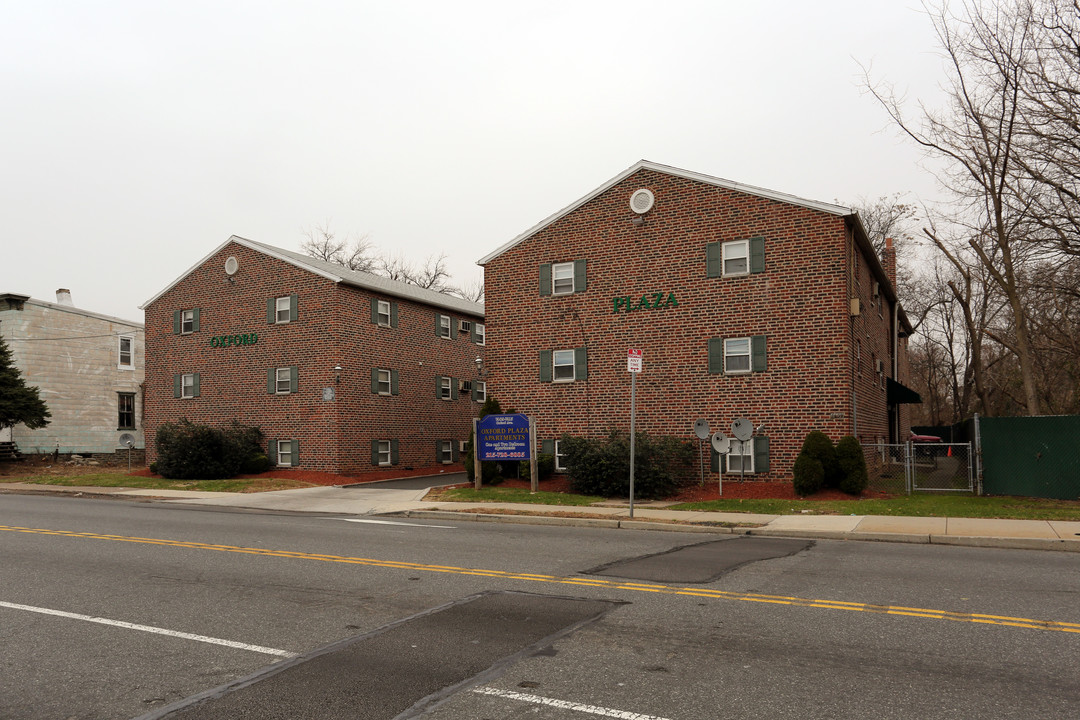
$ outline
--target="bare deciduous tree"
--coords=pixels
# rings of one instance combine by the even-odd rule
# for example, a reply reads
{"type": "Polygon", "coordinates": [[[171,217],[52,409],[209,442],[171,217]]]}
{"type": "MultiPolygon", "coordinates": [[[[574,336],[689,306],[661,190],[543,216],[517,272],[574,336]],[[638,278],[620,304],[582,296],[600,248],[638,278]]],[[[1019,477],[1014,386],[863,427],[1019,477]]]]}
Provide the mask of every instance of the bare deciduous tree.
{"type": "Polygon", "coordinates": [[[330,221],[324,223],[302,231],[306,238],[301,244],[301,249],[310,256],[342,266],[352,271],[374,272],[377,266],[377,258],[372,255],[373,246],[367,235],[359,235],[340,241],[330,226],[330,221]]]}

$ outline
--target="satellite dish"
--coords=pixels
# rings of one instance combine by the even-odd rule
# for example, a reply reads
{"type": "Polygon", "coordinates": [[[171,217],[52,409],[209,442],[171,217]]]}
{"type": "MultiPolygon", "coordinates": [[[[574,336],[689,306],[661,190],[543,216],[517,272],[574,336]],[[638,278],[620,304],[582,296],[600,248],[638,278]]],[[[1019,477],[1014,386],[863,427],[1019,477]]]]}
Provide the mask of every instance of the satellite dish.
{"type": "Polygon", "coordinates": [[[739,440],[744,442],[750,439],[753,434],[753,425],[750,420],[744,417],[740,417],[733,422],[731,428],[733,435],[739,440]]]}
{"type": "Polygon", "coordinates": [[[707,421],[704,419],[697,419],[694,423],[694,433],[699,440],[704,440],[708,438],[710,434],[710,430],[707,421]]]}
{"type": "Polygon", "coordinates": [[[716,452],[720,454],[727,454],[730,450],[730,440],[723,433],[718,431],[711,436],[711,445],[716,452]]]}
{"type": "Polygon", "coordinates": [[[119,444],[124,446],[130,449],[134,446],[135,442],[134,436],[129,433],[123,433],[119,439],[119,444]]]}

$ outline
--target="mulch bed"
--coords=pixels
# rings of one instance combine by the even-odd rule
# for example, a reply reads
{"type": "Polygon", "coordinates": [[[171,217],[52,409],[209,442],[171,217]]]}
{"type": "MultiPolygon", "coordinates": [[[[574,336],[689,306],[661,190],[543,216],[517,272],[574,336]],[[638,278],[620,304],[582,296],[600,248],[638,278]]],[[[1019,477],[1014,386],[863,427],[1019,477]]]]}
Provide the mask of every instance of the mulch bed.
{"type": "MultiPolygon", "coordinates": [[[[240,475],[239,478],[287,478],[310,483],[314,485],[329,486],[374,482],[387,480],[461,472],[465,469],[461,463],[454,465],[441,465],[434,467],[403,469],[393,469],[375,470],[359,473],[340,474],[318,471],[286,469],[275,469],[264,473],[252,475],[240,475]]],[[[157,477],[147,468],[143,468],[130,474],[145,477],[157,477]]]]}

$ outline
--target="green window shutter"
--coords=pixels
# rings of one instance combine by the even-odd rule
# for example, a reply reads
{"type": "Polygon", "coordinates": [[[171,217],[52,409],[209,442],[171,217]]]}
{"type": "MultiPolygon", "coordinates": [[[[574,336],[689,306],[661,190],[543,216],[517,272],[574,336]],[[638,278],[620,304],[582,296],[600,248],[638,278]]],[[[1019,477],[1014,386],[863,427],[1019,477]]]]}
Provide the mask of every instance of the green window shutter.
{"type": "Polygon", "coordinates": [[[173,317],[173,334],[180,334],[182,331],[182,310],[175,310],[173,317]]]}
{"type": "Polygon", "coordinates": [[[276,394],[276,368],[271,367],[268,371],[268,379],[267,384],[268,394],[276,394]]]}
{"type": "Polygon", "coordinates": [[[378,393],[378,368],[371,368],[371,393],[378,393]]]}
{"type": "Polygon", "coordinates": [[[456,337],[458,330],[458,326],[453,316],[449,316],[450,337],[452,339],[456,337]]]}
{"type": "Polygon", "coordinates": [[[371,300],[371,320],[372,324],[378,324],[378,307],[379,299],[373,297],[371,300]]]}
{"type": "Polygon", "coordinates": [[[398,304],[395,302],[391,302],[390,306],[391,312],[391,328],[398,328],[398,304]]]}
{"type": "Polygon", "coordinates": [[[378,454],[378,450],[379,440],[371,440],[371,464],[377,466],[379,463],[378,454]]]}
{"type": "Polygon", "coordinates": [[[399,374],[397,370],[391,368],[390,372],[391,390],[391,395],[399,395],[399,374]]]}
{"type": "Polygon", "coordinates": [[[756,473],[762,473],[769,472],[770,468],[769,463],[769,438],[765,436],[758,436],[754,438],[754,467],[756,473]]]}
{"type": "Polygon", "coordinates": [[[397,439],[390,440],[391,452],[391,464],[396,465],[399,463],[399,444],[397,439]]]}
{"type": "Polygon", "coordinates": [[[554,455],[554,439],[543,439],[541,442],[541,454],[554,455]]]}
{"type": "Polygon", "coordinates": [[[453,377],[450,378],[451,398],[453,400],[459,400],[459,391],[457,383],[453,377]]]}
{"type": "Polygon", "coordinates": [[[435,394],[436,399],[442,399],[441,392],[442,382],[442,376],[435,376],[435,386],[436,396],[435,394]]]}
{"type": "Polygon", "coordinates": [[[182,391],[183,375],[177,373],[174,377],[174,397],[178,398],[182,397],[182,391]]]}
{"type": "Polygon", "coordinates": [[[459,450],[459,444],[455,441],[451,440],[451,446],[452,450],[451,455],[452,462],[458,462],[460,457],[459,450]]]}
{"type": "Polygon", "coordinates": [[[272,438],[268,440],[268,451],[267,456],[272,465],[276,466],[278,462],[277,447],[277,440],[272,438]]]}
{"type": "Polygon", "coordinates": [[[549,296],[552,292],[552,267],[550,263],[540,264],[539,273],[539,294],[542,296],[549,296]]]}
{"type": "Polygon", "coordinates": [[[276,298],[269,298],[267,301],[267,314],[268,324],[276,324],[276,298]]]}
{"type": "Polygon", "coordinates": [[[723,370],[723,338],[710,338],[708,342],[708,372],[711,374],[722,374],[723,370]]]}
{"type": "Polygon", "coordinates": [[[587,288],[586,265],[586,259],[579,259],[574,261],[574,292],[584,292],[587,288]]]}
{"type": "Polygon", "coordinates": [[[433,442],[435,442],[435,458],[436,462],[441,462],[442,458],[441,457],[441,441],[437,440],[433,442]]]}
{"type": "Polygon", "coordinates": [[[712,472],[720,472],[720,456],[718,452],[714,449],[710,447],[710,467],[712,472]]]}
{"type": "Polygon", "coordinates": [[[755,372],[762,372],[767,369],[766,354],[766,335],[759,335],[751,337],[751,369],[755,372]]]}
{"type": "Polygon", "coordinates": [[[441,337],[441,321],[442,315],[436,312],[435,317],[435,333],[437,337],[441,337]]]}
{"type": "Polygon", "coordinates": [[[291,466],[295,467],[299,465],[299,439],[291,439],[291,466]]]}
{"type": "Polygon", "coordinates": [[[713,242],[706,245],[706,272],[708,278],[721,277],[721,246],[720,242],[713,242]]]}
{"type": "Polygon", "coordinates": [[[290,392],[294,393],[298,392],[298,366],[289,366],[290,376],[290,392]]]}
{"type": "Polygon", "coordinates": [[[575,348],[574,358],[575,368],[575,380],[585,380],[588,378],[587,357],[587,348],[583,347],[575,348]]]}
{"type": "Polygon", "coordinates": [[[749,264],[751,273],[761,273],[765,271],[765,241],[763,237],[755,237],[749,239],[750,260],[749,264]]]}
{"type": "Polygon", "coordinates": [[[298,318],[298,295],[294,293],[295,294],[290,294],[289,312],[290,322],[295,322],[298,318]]]}
{"type": "Polygon", "coordinates": [[[193,321],[192,332],[200,332],[200,308],[193,308],[193,321]]]}
{"type": "Polygon", "coordinates": [[[541,350],[539,353],[539,369],[540,381],[549,383],[552,382],[553,371],[552,364],[552,351],[548,350],[541,350]]]}
{"type": "Polygon", "coordinates": [[[193,376],[193,397],[197,397],[200,396],[200,386],[201,386],[199,373],[195,373],[193,376]]]}

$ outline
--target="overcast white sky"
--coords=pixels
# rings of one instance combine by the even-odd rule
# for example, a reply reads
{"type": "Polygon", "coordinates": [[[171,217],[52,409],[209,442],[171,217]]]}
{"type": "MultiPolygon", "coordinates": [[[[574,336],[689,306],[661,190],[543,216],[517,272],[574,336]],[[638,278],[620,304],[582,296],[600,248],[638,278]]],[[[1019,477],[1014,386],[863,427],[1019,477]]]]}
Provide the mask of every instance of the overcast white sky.
{"type": "Polygon", "coordinates": [[[915,0],[780,0],[765,3],[705,2],[368,2],[74,1],[0,2],[0,289],[53,302],[57,287],[69,288],[78,307],[141,321],[141,305],[232,234],[297,250],[305,229],[327,221],[339,235],[367,233],[378,246],[419,261],[445,251],[457,282],[475,281],[483,273],[474,261],[642,159],[819,200],[848,202],[906,191],[912,201],[934,201],[936,190],[917,150],[890,128],[882,108],[861,90],[859,60],[914,98],[934,99],[943,73],[929,22],[915,0]]]}

